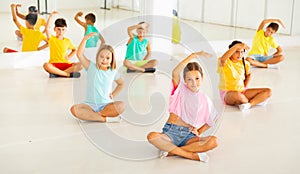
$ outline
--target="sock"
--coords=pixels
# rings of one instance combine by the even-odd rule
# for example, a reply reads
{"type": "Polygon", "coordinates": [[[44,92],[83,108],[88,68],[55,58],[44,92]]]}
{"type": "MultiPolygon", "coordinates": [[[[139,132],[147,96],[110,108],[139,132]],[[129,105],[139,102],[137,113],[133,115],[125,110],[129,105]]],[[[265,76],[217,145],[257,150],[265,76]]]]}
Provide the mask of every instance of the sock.
{"type": "Polygon", "coordinates": [[[239,108],[242,112],[247,110],[250,109],[251,106],[250,103],[243,103],[245,104],[241,104],[238,106],[239,108]]]}
{"type": "Polygon", "coordinates": [[[200,161],[207,163],[209,160],[209,156],[205,153],[198,153],[198,154],[200,161]]]}
{"type": "Polygon", "coordinates": [[[268,65],[267,68],[270,69],[279,69],[279,66],[276,64],[266,64],[268,65]]]}
{"type": "Polygon", "coordinates": [[[127,69],[127,73],[132,73],[136,72],[136,70],[127,69]]]}
{"type": "Polygon", "coordinates": [[[160,158],[162,159],[166,157],[167,157],[168,153],[169,152],[164,151],[160,151],[160,158]]]}
{"type": "Polygon", "coordinates": [[[55,74],[49,73],[49,78],[57,78],[61,76],[55,74]]]}
{"type": "Polygon", "coordinates": [[[109,123],[119,123],[121,121],[121,117],[119,116],[115,117],[106,117],[106,122],[109,123]]]}
{"type": "Polygon", "coordinates": [[[71,73],[70,74],[70,78],[79,78],[81,74],[79,73],[81,72],[73,72],[71,73]]]}

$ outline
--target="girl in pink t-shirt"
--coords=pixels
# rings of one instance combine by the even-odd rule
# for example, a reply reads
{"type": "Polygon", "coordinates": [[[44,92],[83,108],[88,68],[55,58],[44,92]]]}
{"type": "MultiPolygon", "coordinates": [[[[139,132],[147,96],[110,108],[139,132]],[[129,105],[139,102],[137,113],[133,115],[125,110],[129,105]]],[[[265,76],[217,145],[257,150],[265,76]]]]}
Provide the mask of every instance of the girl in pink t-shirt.
{"type": "Polygon", "coordinates": [[[215,123],[217,116],[211,100],[204,94],[200,90],[200,86],[203,80],[203,74],[201,66],[195,62],[189,62],[191,59],[199,57],[207,57],[212,55],[202,51],[200,52],[193,53],[187,57],[176,66],[172,73],[172,87],[169,106],[170,115],[166,123],[163,128],[163,132],[150,132],[147,137],[149,142],[162,151],[161,155],[162,157],[176,155],[186,158],[206,162],[208,161],[208,157],[205,152],[209,150],[214,149],[217,145],[216,137],[212,136],[200,137],[201,134],[208,129],[215,123]],[[180,78],[180,73],[183,69],[183,79],[180,78]]]}

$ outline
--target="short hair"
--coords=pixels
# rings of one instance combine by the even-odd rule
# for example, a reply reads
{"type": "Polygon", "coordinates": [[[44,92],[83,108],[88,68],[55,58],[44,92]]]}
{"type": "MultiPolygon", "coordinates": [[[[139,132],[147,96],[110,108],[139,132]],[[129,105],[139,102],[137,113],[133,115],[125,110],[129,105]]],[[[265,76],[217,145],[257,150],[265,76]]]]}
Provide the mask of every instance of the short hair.
{"type": "Polygon", "coordinates": [[[67,27],[67,25],[66,20],[62,18],[59,18],[55,20],[55,27],[67,27]]]}
{"type": "Polygon", "coordinates": [[[235,45],[238,44],[243,43],[241,41],[235,40],[229,45],[229,49],[235,45]]]}
{"type": "Polygon", "coordinates": [[[88,13],[85,17],[86,20],[89,20],[93,23],[97,22],[96,21],[96,16],[92,13],[88,13]]]}
{"type": "Polygon", "coordinates": [[[269,27],[272,28],[276,33],[278,31],[279,27],[280,26],[276,23],[273,22],[271,23],[266,27],[269,28],[269,27]]]}
{"type": "Polygon", "coordinates": [[[38,14],[30,13],[26,15],[25,19],[30,25],[34,26],[36,24],[37,20],[37,15],[38,14]]]}
{"type": "Polygon", "coordinates": [[[98,60],[98,57],[101,51],[103,50],[107,50],[111,52],[112,54],[112,61],[110,65],[110,68],[113,69],[111,70],[116,69],[116,60],[114,50],[112,46],[104,44],[104,45],[101,46],[98,51],[96,55],[96,64],[98,60]]]}
{"type": "Polygon", "coordinates": [[[196,62],[189,62],[186,66],[183,71],[183,76],[185,80],[186,74],[187,72],[192,71],[198,71],[201,75],[202,79],[203,77],[203,71],[201,66],[196,62]]]}
{"type": "Polygon", "coordinates": [[[38,12],[38,8],[37,10],[36,6],[29,6],[28,8],[28,12],[31,13],[37,13],[38,12]]]}

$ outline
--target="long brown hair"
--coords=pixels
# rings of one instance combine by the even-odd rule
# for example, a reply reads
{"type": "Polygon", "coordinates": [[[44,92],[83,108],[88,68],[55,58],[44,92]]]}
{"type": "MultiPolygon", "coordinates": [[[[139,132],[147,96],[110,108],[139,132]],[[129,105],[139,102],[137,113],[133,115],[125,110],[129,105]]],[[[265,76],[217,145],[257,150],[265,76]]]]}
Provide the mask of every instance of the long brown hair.
{"type": "Polygon", "coordinates": [[[185,80],[186,74],[187,72],[192,71],[199,71],[199,74],[200,72],[202,79],[203,77],[203,72],[201,66],[196,62],[189,62],[186,66],[183,71],[183,76],[185,80]]]}
{"type": "Polygon", "coordinates": [[[112,60],[110,66],[112,70],[115,69],[116,69],[116,60],[114,50],[112,46],[108,45],[102,45],[99,49],[96,56],[96,64],[98,61],[98,57],[101,51],[103,50],[107,50],[111,52],[112,54],[112,60]]]}

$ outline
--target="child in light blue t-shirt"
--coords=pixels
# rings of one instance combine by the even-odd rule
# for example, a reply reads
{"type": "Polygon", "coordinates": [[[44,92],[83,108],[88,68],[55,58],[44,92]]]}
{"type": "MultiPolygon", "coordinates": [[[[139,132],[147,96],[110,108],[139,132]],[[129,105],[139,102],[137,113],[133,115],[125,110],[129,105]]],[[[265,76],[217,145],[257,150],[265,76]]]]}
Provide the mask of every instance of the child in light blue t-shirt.
{"type": "Polygon", "coordinates": [[[84,47],[88,39],[93,36],[98,34],[96,33],[91,33],[84,37],[80,44],[78,48],[77,55],[78,59],[85,69],[87,73],[87,93],[85,102],[81,104],[76,104],[71,107],[71,111],[74,116],[82,120],[94,121],[107,122],[119,122],[121,118],[119,116],[125,109],[125,104],[121,101],[114,101],[113,98],[122,90],[123,86],[123,80],[118,73],[116,69],[116,60],[113,48],[108,45],[102,45],[102,46],[97,53],[96,58],[96,63],[90,61],[84,54],[84,47]],[[117,85],[112,92],[112,86],[113,82],[116,82],[117,85]]]}
{"type": "Polygon", "coordinates": [[[92,13],[88,13],[85,17],[85,22],[82,21],[78,18],[83,15],[83,12],[79,12],[74,16],[75,21],[83,27],[84,27],[85,31],[84,36],[88,36],[87,35],[94,32],[98,34],[96,35],[94,35],[87,40],[85,46],[86,48],[97,47],[97,44],[100,38],[101,41],[101,45],[106,43],[103,37],[98,30],[94,25],[94,24],[96,20],[96,16],[92,13]]]}

